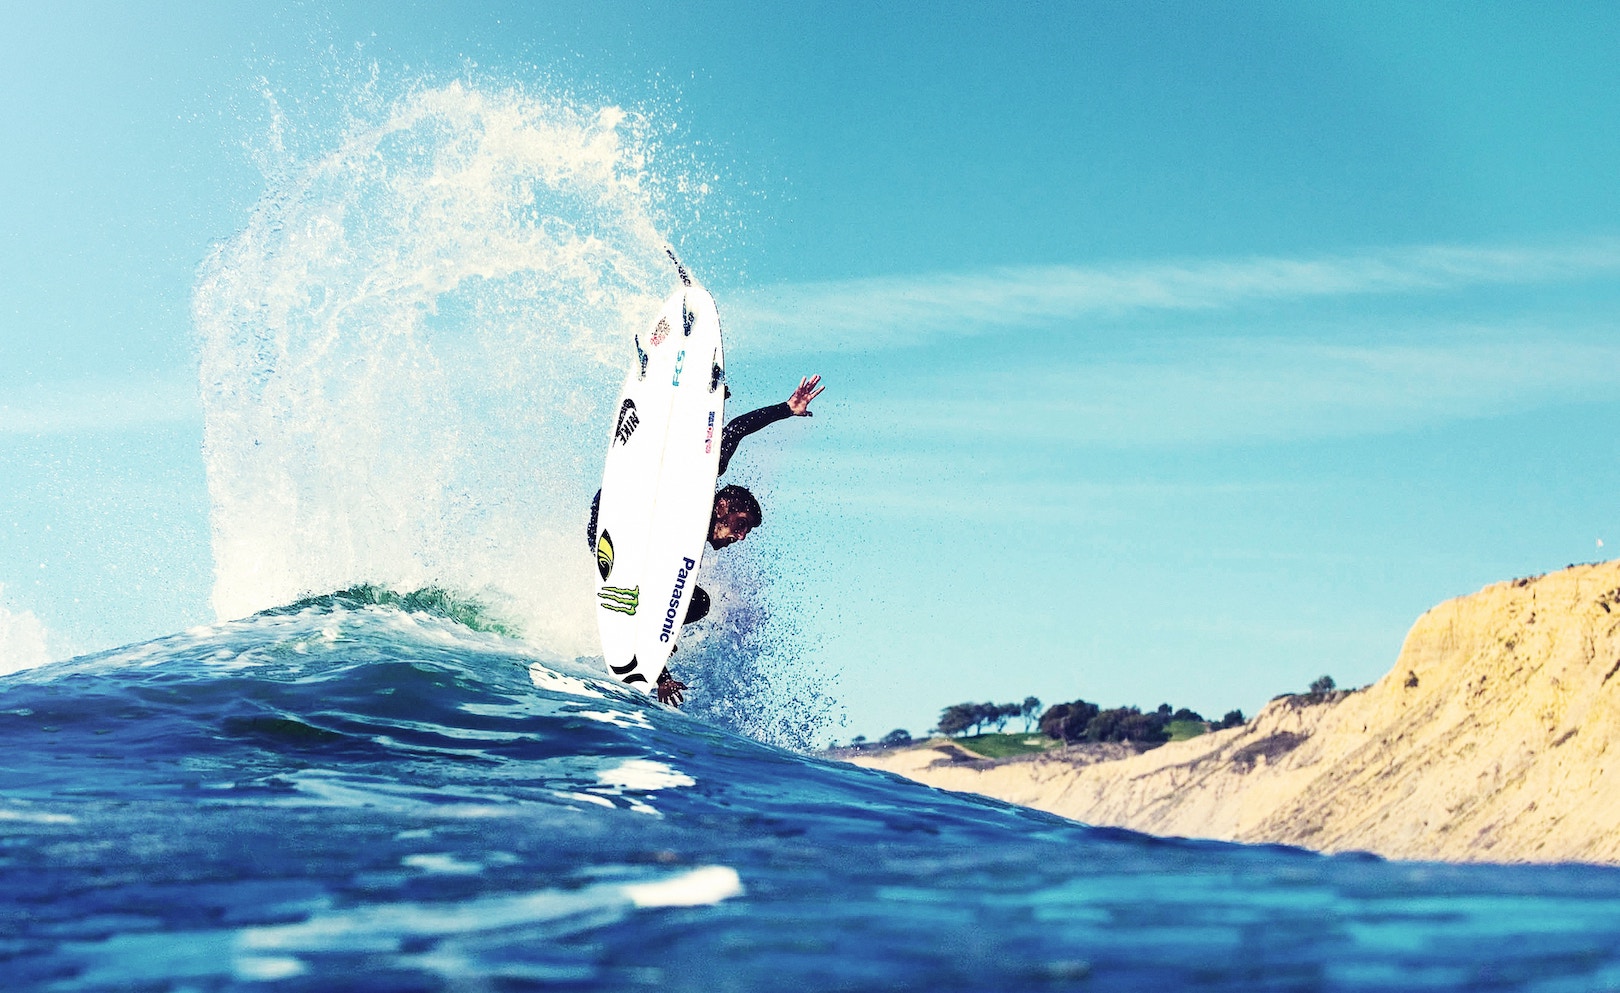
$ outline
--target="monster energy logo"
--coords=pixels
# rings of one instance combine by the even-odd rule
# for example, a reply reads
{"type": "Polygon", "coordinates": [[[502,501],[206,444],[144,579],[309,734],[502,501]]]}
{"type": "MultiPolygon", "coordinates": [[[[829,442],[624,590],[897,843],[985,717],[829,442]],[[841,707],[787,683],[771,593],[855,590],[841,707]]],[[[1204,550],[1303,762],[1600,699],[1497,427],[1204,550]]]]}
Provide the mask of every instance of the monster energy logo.
{"type": "Polygon", "coordinates": [[[599,592],[599,597],[604,608],[629,615],[635,615],[639,600],[639,586],[630,589],[605,586],[599,592]]]}

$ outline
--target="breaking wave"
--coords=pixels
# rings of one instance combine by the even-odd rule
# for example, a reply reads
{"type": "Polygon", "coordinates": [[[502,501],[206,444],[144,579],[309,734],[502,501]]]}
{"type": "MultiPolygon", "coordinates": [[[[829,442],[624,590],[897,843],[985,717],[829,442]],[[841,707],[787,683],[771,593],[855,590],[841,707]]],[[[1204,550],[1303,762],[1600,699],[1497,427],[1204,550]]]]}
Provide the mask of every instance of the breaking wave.
{"type": "MultiPolygon", "coordinates": [[[[374,100],[300,160],[284,154],[281,119],[271,127],[278,161],[244,229],[217,246],[199,272],[192,310],[198,337],[215,576],[212,603],[220,619],[240,618],[328,590],[444,591],[561,658],[597,655],[592,561],[583,539],[586,510],[600,478],[603,441],[624,365],[629,331],[646,321],[675,282],[665,256],[670,197],[704,194],[657,162],[656,124],[646,114],[527,90],[459,81],[374,100]]],[[[695,703],[713,718],[778,743],[807,747],[834,707],[824,690],[828,680],[793,656],[791,619],[768,623],[764,607],[733,611],[726,632],[685,655],[712,685],[695,703]]],[[[770,580],[756,571],[733,580],[760,591],[770,580]]]]}

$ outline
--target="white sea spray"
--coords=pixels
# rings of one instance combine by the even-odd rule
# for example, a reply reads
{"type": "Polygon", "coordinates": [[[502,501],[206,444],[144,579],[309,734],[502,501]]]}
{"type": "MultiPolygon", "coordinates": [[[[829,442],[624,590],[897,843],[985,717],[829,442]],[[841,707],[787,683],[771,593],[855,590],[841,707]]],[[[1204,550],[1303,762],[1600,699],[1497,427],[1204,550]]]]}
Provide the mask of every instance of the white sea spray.
{"type": "Polygon", "coordinates": [[[655,204],[642,179],[648,166],[642,121],[620,107],[588,107],[515,89],[487,90],[457,82],[404,95],[373,120],[355,120],[327,152],[275,176],[242,231],[218,246],[202,268],[195,294],[215,565],[214,608],[225,619],[366,580],[409,590],[434,584],[490,595],[518,617],[530,634],[565,653],[595,649],[582,519],[600,469],[599,442],[622,366],[625,332],[654,310],[669,280],[655,204]]]}
{"type": "Polygon", "coordinates": [[[6,604],[4,587],[0,585],[0,674],[36,667],[53,660],[47,644],[47,632],[44,625],[32,611],[9,609],[6,604]]]}

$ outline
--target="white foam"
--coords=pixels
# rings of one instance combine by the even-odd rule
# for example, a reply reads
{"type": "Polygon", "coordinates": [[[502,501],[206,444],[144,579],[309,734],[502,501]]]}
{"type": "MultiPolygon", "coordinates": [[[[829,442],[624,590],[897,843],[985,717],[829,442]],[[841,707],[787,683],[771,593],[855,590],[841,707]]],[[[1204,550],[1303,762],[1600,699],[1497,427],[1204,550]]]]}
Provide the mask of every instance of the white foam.
{"type": "Polygon", "coordinates": [[[483,866],[478,863],[463,861],[448,853],[423,853],[406,856],[401,860],[402,864],[434,874],[469,875],[483,872],[483,866]]]}
{"type": "Polygon", "coordinates": [[[595,650],[591,565],[582,528],[631,331],[643,324],[673,282],[656,217],[648,142],[641,119],[618,108],[590,108],[546,96],[456,84],[413,91],[370,121],[356,121],[320,156],[276,175],[242,231],[219,246],[203,266],[194,292],[216,577],[213,607],[225,619],[288,602],[301,595],[370,581],[402,589],[442,585],[499,601],[532,639],[568,656],[595,650]]]}
{"type": "Polygon", "coordinates": [[[238,956],[233,959],[233,971],[238,979],[253,982],[272,981],[295,977],[306,972],[307,968],[301,960],[290,956],[238,956]]]}
{"type": "MultiPolygon", "coordinates": [[[[47,644],[47,633],[45,627],[31,611],[24,610],[16,612],[8,610],[0,600],[0,674],[36,667],[52,660],[47,644]]],[[[4,587],[0,585],[0,597],[4,596],[4,587]]]]}
{"type": "Polygon", "coordinates": [[[635,906],[642,908],[665,907],[683,907],[711,905],[744,892],[739,876],[735,870],[726,866],[707,866],[694,869],[680,876],[657,882],[625,885],[622,890],[635,906]]]}
{"type": "Polygon", "coordinates": [[[554,672],[538,662],[530,663],[528,670],[531,681],[537,688],[571,695],[598,698],[603,698],[604,694],[594,688],[584,680],[554,672]]]}
{"type": "Polygon", "coordinates": [[[626,712],[622,711],[582,711],[576,712],[578,716],[583,717],[622,728],[636,728],[650,730],[654,727],[643,711],[639,710],[626,712]]]}
{"type": "Polygon", "coordinates": [[[69,815],[23,809],[19,809],[14,808],[0,808],[0,821],[5,821],[44,824],[68,824],[77,823],[77,819],[69,815]]]}
{"type": "Polygon", "coordinates": [[[553,795],[560,798],[586,802],[611,809],[615,808],[613,801],[606,797],[588,793],[574,792],[554,791],[553,795]]]}
{"type": "Polygon", "coordinates": [[[616,766],[598,772],[598,780],[602,785],[623,790],[654,791],[672,787],[695,786],[696,780],[662,762],[649,759],[628,759],[616,766]]]}

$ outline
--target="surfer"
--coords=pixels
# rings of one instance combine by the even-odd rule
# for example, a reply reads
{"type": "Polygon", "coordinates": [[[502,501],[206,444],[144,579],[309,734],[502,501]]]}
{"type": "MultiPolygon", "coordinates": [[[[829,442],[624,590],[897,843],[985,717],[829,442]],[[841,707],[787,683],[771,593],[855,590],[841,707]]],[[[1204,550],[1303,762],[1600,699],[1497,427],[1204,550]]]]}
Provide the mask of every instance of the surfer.
{"type": "MultiPolygon", "coordinates": [[[[757,409],[730,420],[723,429],[718,472],[723,474],[742,439],[772,423],[794,416],[812,416],[809,405],[823,391],[818,374],[803,379],[786,401],[757,409]]],[[[761,507],[753,494],[741,485],[729,484],[716,491],[707,542],[717,551],[742,540],[762,523],[761,507]]],[[[657,695],[660,702],[678,706],[684,699],[685,684],[673,678],[666,667],[657,679],[657,695]]],[[[710,595],[699,585],[694,590],[683,624],[690,624],[706,616],[710,608],[710,595]]],[[[601,494],[599,489],[592,503],[587,533],[590,550],[595,554],[597,525],[601,494]]]]}

